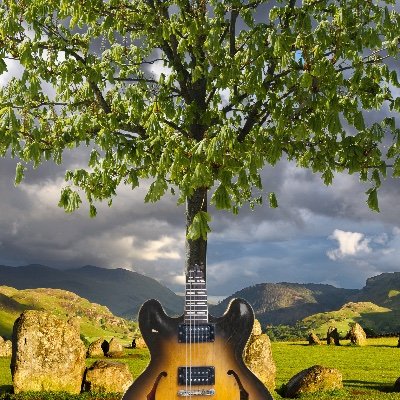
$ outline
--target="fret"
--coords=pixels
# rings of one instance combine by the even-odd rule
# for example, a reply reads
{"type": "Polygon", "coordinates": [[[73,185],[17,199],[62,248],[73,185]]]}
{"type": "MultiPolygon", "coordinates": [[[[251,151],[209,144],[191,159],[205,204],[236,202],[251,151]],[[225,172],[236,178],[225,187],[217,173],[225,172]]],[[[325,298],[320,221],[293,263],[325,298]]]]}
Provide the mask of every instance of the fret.
{"type": "Polygon", "coordinates": [[[208,316],[207,293],[205,275],[205,269],[201,266],[195,265],[189,268],[186,275],[185,300],[184,321],[189,323],[196,322],[208,322],[208,316]]]}

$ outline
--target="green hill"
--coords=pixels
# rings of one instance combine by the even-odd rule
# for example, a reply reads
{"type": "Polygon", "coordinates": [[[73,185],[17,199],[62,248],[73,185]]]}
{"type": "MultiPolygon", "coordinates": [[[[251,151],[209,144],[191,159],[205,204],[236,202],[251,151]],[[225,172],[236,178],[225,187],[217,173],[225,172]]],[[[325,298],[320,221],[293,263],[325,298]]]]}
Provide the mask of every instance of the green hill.
{"type": "Polygon", "coordinates": [[[52,289],[44,288],[20,290],[6,286],[0,286],[0,336],[10,338],[12,334],[12,330],[15,319],[25,310],[31,309],[48,311],[64,319],[68,319],[74,317],[79,319],[81,330],[81,334],[90,339],[96,337],[101,337],[110,338],[114,336],[128,341],[132,338],[132,334],[136,329],[136,324],[119,317],[114,316],[107,307],[92,303],[85,299],[71,292],[59,289],[52,289]]]}
{"type": "Polygon", "coordinates": [[[173,315],[182,314],[184,307],[182,298],[155,280],[141,274],[120,268],[114,269],[101,268],[89,265],[80,268],[61,270],[41,265],[34,264],[20,267],[0,266],[0,284],[10,286],[18,289],[47,288],[55,288],[70,291],[92,302],[105,305],[116,315],[130,319],[136,319],[139,308],[148,298],[155,298],[159,300],[168,314],[173,315]]]}
{"type": "Polygon", "coordinates": [[[219,304],[211,308],[210,312],[214,315],[221,315],[226,309],[231,299],[238,297],[246,299],[252,306],[257,318],[262,324],[275,325],[281,324],[288,325],[294,324],[305,317],[319,312],[335,310],[347,301],[349,297],[357,293],[357,290],[345,289],[337,288],[331,285],[317,284],[307,284],[285,283],[264,283],[245,288],[228,297],[219,304]]]}
{"type": "Polygon", "coordinates": [[[374,333],[392,333],[400,331],[400,312],[397,310],[392,310],[388,308],[379,306],[370,302],[350,302],[345,304],[339,310],[327,312],[318,313],[305,318],[298,324],[305,330],[313,330],[319,337],[325,337],[329,327],[333,326],[337,328],[341,336],[345,336],[349,329],[350,324],[356,322],[360,324],[367,332],[374,333]]]}

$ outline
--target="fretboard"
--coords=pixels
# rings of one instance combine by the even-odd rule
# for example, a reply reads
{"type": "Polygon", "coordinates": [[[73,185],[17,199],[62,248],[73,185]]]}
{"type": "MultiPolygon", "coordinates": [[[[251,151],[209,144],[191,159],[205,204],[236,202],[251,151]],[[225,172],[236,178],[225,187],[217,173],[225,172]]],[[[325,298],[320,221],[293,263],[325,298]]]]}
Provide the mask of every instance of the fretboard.
{"type": "Polygon", "coordinates": [[[201,267],[195,266],[186,275],[185,303],[184,322],[188,324],[199,323],[203,322],[208,323],[208,314],[207,295],[206,282],[204,278],[205,274],[201,267]]]}

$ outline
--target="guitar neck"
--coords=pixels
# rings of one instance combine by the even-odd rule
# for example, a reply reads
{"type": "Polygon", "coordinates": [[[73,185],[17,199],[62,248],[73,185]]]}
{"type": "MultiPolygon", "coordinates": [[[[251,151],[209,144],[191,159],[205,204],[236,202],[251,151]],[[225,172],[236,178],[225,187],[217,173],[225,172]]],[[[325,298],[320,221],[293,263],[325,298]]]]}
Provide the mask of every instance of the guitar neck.
{"type": "Polygon", "coordinates": [[[208,311],[207,294],[205,274],[205,267],[196,265],[188,270],[186,274],[185,304],[184,317],[184,323],[188,324],[207,323],[208,321],[208,311]]]}

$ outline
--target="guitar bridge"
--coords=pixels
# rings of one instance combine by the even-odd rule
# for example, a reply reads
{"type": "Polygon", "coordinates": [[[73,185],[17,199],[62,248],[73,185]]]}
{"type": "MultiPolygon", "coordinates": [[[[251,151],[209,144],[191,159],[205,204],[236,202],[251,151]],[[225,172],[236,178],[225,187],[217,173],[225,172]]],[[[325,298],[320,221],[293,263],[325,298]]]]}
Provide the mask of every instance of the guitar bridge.
{"type": "Polygon", "coordinates": [[[201,396],[211,396],[215,395],[215,390],[213,389],[201,389],[199,390],[179,390],[177,394],[181,397],[201,396]]]}

